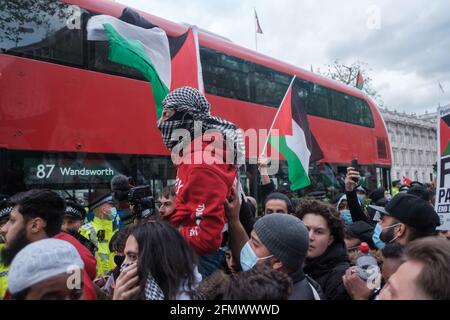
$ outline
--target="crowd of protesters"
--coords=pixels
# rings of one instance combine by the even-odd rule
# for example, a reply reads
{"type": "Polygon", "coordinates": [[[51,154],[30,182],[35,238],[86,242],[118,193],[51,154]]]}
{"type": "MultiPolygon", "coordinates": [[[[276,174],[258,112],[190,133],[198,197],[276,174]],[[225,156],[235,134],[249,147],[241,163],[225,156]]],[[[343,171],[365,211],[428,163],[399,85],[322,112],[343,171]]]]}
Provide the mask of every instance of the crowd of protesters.
{"type": "Polygon", "coordinates": [[[342,192],[331,200],[316,192],[303,199],[293,198],[291,192],[282,188],[278,190],[267,172],[267,160],[262,156],[259,162],[261,180],[259,206],[257,201],[243,192],[239,184],[237,163],[223,161],[199,163],[187,161],[206,148],[207,144],[195,144],[194,122],[202,121],[202,131],[215,130],[230,138],[223,142],[225,152],[210,155],[214,158],[238,158],[242,140],[231,123],[211,115],[209,102],[199,91],[186,87],[171,92],[163,102],[163,114],[158,123],[165,145],[171,150],[178,145],[170,137],[174,130],[182,128],[192,133],[192,149],[177,160],[177,182],[160,190],[155,213],[146,216],[136,214],[136,205],[118,198],[113,189],[93,193],[86,208],[72,199],[64,199],[52,190],[34,189],[13,195],[2,196],[0,200],[1,253],[0,270],[0,297],[5,299],[166,300],[262,300],[339,300],[450,299],[450,231],[436,231],[441,222],[433,207],[433,190],[417,182],[407,186],[394,184],[389,191],[382,188],[367,190],[360,185],[361,177],[356,168],[348,167],[342,192]],[[360,252],[367,245],[379,268],[370,280],[361,276],[364,271],[358,263],[360,252]]]}

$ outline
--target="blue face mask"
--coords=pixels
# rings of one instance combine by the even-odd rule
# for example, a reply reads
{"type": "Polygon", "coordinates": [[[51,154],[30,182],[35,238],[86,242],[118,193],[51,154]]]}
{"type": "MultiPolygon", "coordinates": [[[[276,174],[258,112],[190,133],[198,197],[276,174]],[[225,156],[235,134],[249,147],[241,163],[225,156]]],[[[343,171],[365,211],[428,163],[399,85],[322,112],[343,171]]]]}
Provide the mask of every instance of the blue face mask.
{"type": "Polygon", "coordinates": [[[383,229],[379,223],[377,223],[373,233],[372,240],[375,246],[380,250],[384,248],[385,244],[380,238],[380,235],[383,229]]]}
{"type": "Polygon", "coordinates": [[[261,258],[258,258],[248,242],[247,242],[241,250],[240,257],[240,263],[243,271],[247,271],[253,268],[259,260],[262,260],[267,259],[273,257],[273,255],[261,258]]]}
{"type": "Polygon", "coordinates": [[[346,209],[344,210],[340,210],[340,217],[343,218],[345,226],[346,225],[352,225],[353,223],[352,217],[350,211],[351,210],[346,209]]]}

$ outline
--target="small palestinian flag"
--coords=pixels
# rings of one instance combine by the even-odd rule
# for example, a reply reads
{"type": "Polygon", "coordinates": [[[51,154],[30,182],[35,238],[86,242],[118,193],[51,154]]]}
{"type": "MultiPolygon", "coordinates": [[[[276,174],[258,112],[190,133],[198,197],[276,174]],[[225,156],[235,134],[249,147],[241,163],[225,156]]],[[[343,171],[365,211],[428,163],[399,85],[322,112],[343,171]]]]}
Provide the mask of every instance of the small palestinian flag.
{"type": "Polygon", "coordinates": [[[361,71],[358,71],[357,77],[356,86],[358,89],[362,90],[364,83],[364,82],[361,71]]]}
{"type": "Polygon", "coordinates": [[[402,177],[403,183],[404,184],[408,186],[410,186],[412,182],[413,181],[408,178],[404,176],[402,177]]]}
{"type": "Polygon", "coordinates": [[[306,187],[311,183],[308,175],[309,163],[323,158],[323,154],[320,148],[310,130],[304,100],[305,96],[304,90],[294,77],[278,110],[272,125],[270,132],[269,143],[281,153],[288,163],[288,177],[290,181],[291,190],[297,190],[306,187]]]}

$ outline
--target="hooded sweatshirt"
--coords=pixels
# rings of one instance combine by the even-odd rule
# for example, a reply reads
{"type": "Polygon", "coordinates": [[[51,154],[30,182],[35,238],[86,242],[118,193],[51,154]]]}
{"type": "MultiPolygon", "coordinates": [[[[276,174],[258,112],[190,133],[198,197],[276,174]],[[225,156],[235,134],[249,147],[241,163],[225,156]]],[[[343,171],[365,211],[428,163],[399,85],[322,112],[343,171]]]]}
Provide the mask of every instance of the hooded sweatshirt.
{"type": "Polygon", "coordinates": [[[222,234],[226,220],[224,209],[224,202],[231,194],[231,188],[237,173],[236,165],[225,163],[226,155],[223,151],[224,147],[220,142],[211,142],[212,135],[206,134],[191,142],[190,151],[177,162],[177,177],[175,185],[176,198],[175,211],[168,219],[171,224],[178,228],[180,232],[196,252],[200,256],[217,251],[222,243],[222,234]],[[215,152],[211,152],[214,148],[215,152]]]}

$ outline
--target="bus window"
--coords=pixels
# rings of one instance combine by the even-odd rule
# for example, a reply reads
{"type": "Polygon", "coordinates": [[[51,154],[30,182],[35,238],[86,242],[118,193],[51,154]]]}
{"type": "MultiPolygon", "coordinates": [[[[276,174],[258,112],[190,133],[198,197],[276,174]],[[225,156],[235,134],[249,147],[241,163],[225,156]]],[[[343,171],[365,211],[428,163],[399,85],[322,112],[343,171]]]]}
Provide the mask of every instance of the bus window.
{"type": "Polygon", "coordinates": [[[273,70],[260,65],[255,64],[254,81],[255,92],[255,96],[254,103],[270,106],[279,106],[284,96],[292,78],[292,76],[277,72],[273,70]]]}
{"type": "Polygon", "coordinates": [[[330,117],[329,112],[329,99],[328,90],[324,87],[313,83],[313,89],[307,106],[308,114],[328,118],[330,117]]]}
{"type": "Polygon", "coordinates": [[[64,3],[59,1],[37,0],[23,0],[19,1],[2,1],[0,13],[0,48],[1,52],[49,61],[53,61],[64,64],[79,66],[83,66],[83,32],[81,27],[83,23],[83,11],[77,6],[64,3]]]}
{"type": "Polygon", "coordinates": [[[239,100],[247,101],[251,101],[250,90],[249,64],[247,61],[216,52],[216,51],[202,47],[201,50],[201,55],[203,78],[206,92],[212,94],[239,100]]]}
{"type": "Polygon", "coordinates": [[[109,50],[107,41],[87,41],[86,44],[89,47],[88,62],[89,69],[96,71],[118,75],[139,80],[147,81],[141,72],[133,68],[110,61],[108,57],[108,52],[109,50]]]}
{"type": "Polygon", "coordinates": [[[332,90],[331,92],[331,96],[332,106],[330,114],[330,118],[334,120],[348,122],[347,107],[347,102],[349,98],[348,96],[339,92],[332,90]]]}
{"type": "Polygon", "coordinates": [[[200,47],[200,52],[205,90],[207,93],[229,98],[240,100],[273,107],[278,107],[282,100],[292,78],[292,76],[263,66],[204,47],[200,47]]]}

